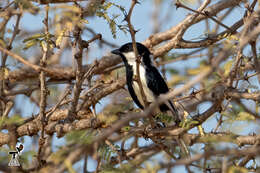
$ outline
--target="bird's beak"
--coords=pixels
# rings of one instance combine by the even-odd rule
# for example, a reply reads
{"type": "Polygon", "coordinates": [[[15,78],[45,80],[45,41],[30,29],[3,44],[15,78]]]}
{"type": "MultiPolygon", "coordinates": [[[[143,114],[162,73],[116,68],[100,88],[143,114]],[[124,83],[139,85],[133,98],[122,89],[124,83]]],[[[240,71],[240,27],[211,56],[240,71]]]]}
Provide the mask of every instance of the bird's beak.
{"type": "Polygon", "coordinates": [[[120,55],[120,53],[121,53],[119,49],[114,49],[116,50],[112,50],[111,53],[118,55],[120,55]]]}

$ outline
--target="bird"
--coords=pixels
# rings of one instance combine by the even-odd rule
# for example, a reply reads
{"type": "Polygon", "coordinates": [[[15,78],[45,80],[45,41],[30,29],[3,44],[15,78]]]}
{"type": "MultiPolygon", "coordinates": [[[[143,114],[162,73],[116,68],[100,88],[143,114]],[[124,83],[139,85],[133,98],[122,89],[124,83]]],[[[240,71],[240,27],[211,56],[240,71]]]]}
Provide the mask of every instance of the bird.
{"type": "MultiPolygon", "coordinates": [[[[136,41],[136,46],[138,54],[140,57],[139,69],[139,73],[140,79],[144,93],[148,103],[154,102],[160,95],[168,93],[169,89],[164,79],[158,70],[155,66],[153,62],[153,55],[146,46],[136,41]]],[[[126,71],[126,82],[129,93],[135,103],[140,109],[144,109],[145,105],[144,106],[144,101],[137,81],[133,79],[137,76],[136,56],[133,48],[133,44],[134,43],[130,42],[123,45],[119,48],[111,51],[111,53],[118,55],[122,58],[126,71]]],[[[173,120],[177,123],[181,122],[181,118],[176,108],[171,100],[167,100],[167,101],[159,105],[160,112],[164,112],[168,113],[170,111],[173,117],[173,120]]]]}
{"type": "Polygon", "coordinates": [[[21,143],[18,148],[17,146],[16,148],[19,154],[23,149],[23,145],[21,143]]]}

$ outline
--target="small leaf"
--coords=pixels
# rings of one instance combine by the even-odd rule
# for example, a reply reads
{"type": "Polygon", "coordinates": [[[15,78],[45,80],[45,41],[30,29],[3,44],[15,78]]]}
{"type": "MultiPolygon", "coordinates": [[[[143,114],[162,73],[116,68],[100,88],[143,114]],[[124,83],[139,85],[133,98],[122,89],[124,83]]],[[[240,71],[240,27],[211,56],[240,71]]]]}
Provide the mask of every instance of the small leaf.
{"type": "Polygon", "coordinates": [[[30,40],[26,41],[25,47],[22,49],[26,50],[31,47],[37,44],[39,41],[38,39],[32,39],[34,40],[30,40]]]}
{"type": "Polygon", "coordinates": [[[127,132],[132,128],[130,126],[126,126],[122,128],[122,131],[127,132]]]}
{"type": "Polygon", "coordinates": [[[255,120],[255,117],[252,115],[246,112],[239,112],[238,117],[237,115],[236,120],[240,121],[244,121],[255,120]]]}
{"type": "Polygon", "coordinates": [[[40,40],[40,44],[44,52],[48,51],[47,50],[47,43],[46,42],[42,40],[41,42],[40,40]]]}
{"type": "Polygon", "coordinates": [[[186,4],[192,5],[190,4],[195,4],[197,2],[194,0],[179,0],[182,2],[186,4]]]}
{"type": "Polygon", "coordinates": [[[103,12],[96,12],[96,15],[99,17],[103,17],[103,12]]]}
{"type": "Polygon", "coordinates": [[[82,130],[80,131],[72,131],[68,133],[67,133],[65,137],[67,142],[70,143],[74,143],[89,144],[93,141],[93,133],[91,132],[86,131],[82,130]]]}
{"type": "Polygon", "coordinates": [[[14,115],[9,118],[5,118],[0,121],[0,128],[3,123],[7,125],[16,124],[22,123],[23,122],[23,118],[21,116],[17,115],[14,115]]]}
{"type": "Polygon", "coordinates": [[[202,126],[200,125],[197,127],[199,131],[199,133],[201,136],[205,136],[204,130],[202,126]]]}
{"type": "Polygon", "coordinates": [[[233,61],[231,60],[227,62],[224,66],[224,75],[226,76],[230,73],[233,63],[233,61]]]}
{"type": "Polygon", "coordinates": [[[179,74],[179,71],[175,69],[169,68],[168,68],[165,70],[172,74],[179,74]]]}
{"type": "Polygon", "coordinates": [[[111,20],[110,19],[107,13],[103,13],[103,16],[106,21],[107,19],[107,21],[109,24],[111,20]]]}
{"type": "Polygon", "coordinates": [[[114,21],[112,21],[112,23],[111,21],[109,25],[114,39],[116,38],[116,25],[114,21]]]}
{"type": "Polygon", "coordinates": [[[201,67],[197,67],[199,68],[189,69],[188,68],[187,73],[190,75],[196,75],[200,73],[202,69],[201,67]]]}
{"type": "Polygon", "coordinates": [[[23,40],[23,43],[25,43],[31,40],[37,39],[45,37],[45,34],[39,33],[36,34],[23,40]]]}
{"type": "Polygon", "coordinates": [[[257,91],[258,87],[257,85],[249,84],[248,87],[250,89],[256,89],[257,91]]]}
{"type": "Polygon", "coordinates": [[[171,123],[173,121],[173,117],[168,115],[168,114],[163,113],[159,113],[154,117],[164,123],[171,123]]]}
{"type": "Polygon", "coordinates": [[[225,33],[223,36],[223,38],[227,37],[228,35],[228,33],[225,33]]]}
{"type": "Polygon", "coordinates": [[[128,101],[133,101],[132,97],[125,97],[125,100],[128,101]]]}
{"type": "Polygon", "coordinates": [[[76,172],[73,167],[71,161],[68,159],[67,158],[64,162],[64,163],[67,168],[69,172],[70,173],[76,173],[76,172]]]}
{"type": "Polygon", "coordinates": [[[188,112],[184,110],[184,115],[183,115],[186,120],[189,114],[188,112]]]}
{"type": "Polygon", "coordinates": [[[65,10],[71,12],[78,13],[82,12],[81,11],[80,7],[71,5],[65,5],[67,4],[63,5],[62,4],[60,5],[55,8],[63,9],[65,12],[65,10]]]}
{"type": "Polygon", "coordinates": [[[232,166],[228,169],[227,173],[247,173],[248,171],[246,168],[237,166],[232,166]]]}
{"type": "Polygon", "coordinates": [[[27,0],[15,0],[16,7],[17,5],[21,10],[30,12],[30,13],[34,15],[37,14],[38,10],[39,12],[39,7],[36,6],[31,2],[27,0]]]}
{"type": "Polygon", "coordinates": [[[6,79],[7,79],[9,73],[9,69],[7,68],[0,68],[0,81],[6,79]]]}
{"type": "Polygon", "coordinates": [[[89,21],[85,19],[81,19],[80,22],[85,24],[89,24],[89,21]]]}
{"type": "Polygon", "coordinates": [[[5,47],[6,47],[6,44],[2,38],[0,38],[0,46],[5,47]]]}
{"type": "Polygon", "coordinates": [[[124,15],[125,12],[125,8],[119,5],[113,3],[113,5],[119,9],[124,15]]]}
{"type": "Polygon", "coordinates": [[[12,29],[8,28],[10,29],[7,29],[7,31],[8,33],[12,33],[12,29]]]}
{"type": "Polygon", "coordinates": [[[199,123],[199,121],[194,120],[190,119],[186,119],[180,123],[180,126],[184,128],[190,128],[191,125],[195,125],[199,123]]]}
{"type": "Polygon", "coordinates": [[[104,5],[104,10],[106,10],[110,8],[113,4],[114,3],[109,2],[104,5]]]}

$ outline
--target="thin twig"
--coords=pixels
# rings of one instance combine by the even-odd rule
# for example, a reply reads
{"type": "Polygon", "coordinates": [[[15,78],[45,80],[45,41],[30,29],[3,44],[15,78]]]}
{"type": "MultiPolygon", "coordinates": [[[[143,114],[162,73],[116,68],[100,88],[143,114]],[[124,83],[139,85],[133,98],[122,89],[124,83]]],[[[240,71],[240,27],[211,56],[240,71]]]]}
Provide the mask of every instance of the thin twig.
{"type": "Polygon", "coordinates": [[[131,23],[131,17],[133,10],[135,6],[138,2],[137,0],[132,0],[131,6],[129,10],[125,19],[127,22],[129,29],[129,33],[130,31],[133,46],[134,54],[135,52],[136,62],[136,66],[137,80],[138,86],[140,90],[143,100],[143,101],[145,105],[143,106],[147,106],[148,104],[146,96],[144,92],[140,78],[140,64],[142,60],[141,57],[138,52],[136,45],[135,34],[136,32],[134,28],[131,23]]]}
{"type": "Polygon", "coordinates": [[[186,6],[178,1],[175,3],[175,4],[177,8],[181,7],[188,10],[198,14],[206,16],[206,17],[211,19],[218,24],[231,31],[232,31],[232,29],[226,25],[219,21],[213,17],[207,14],[207,11],[202,12],[194,10],[186,6]]]}
{"type": "Polygon", "coordinates": [[[70,86],[69,84],[64,91],[64,92],[61,98],[57,103],[51,110],[52,111],[48,112],[48,113],[46,116],[48,120],[49,118],[60,106],[62,102],[70,93],[70,88],[69,90],[70,86]]]}
{"type": "Polygon", "coordinates": [[[196,154],[189,158],[187,158],[181,159],[175,162],[167,164],[161,164],[161,168],[165,168],[172,167],[179,165],[188,165],[194,162],[203,158],[205,158],[213,156],[220,155],[220,154],[226,156],[232,155],[237,156],[244,156],[249,154],[256,155],[260,150],[260,148],[258,147],[252,147],[241,150],[235,149],[229,149],[213,151],[206,151],[205,153],[201,154],[196,154]]]}
{"type": "Polygon", "coordinates": [[[0,12],[4,11],[8,8],[13,4],[16,2],[14,1],[11,2],[5,6],[5,7],[0,9],[0,12]]]}
{"type": "Polygon", "coordinates": [[[39,66],[31,63],[28,61],[27,61],[22,57],[4,48],[0,46],[0,51],[6,54],[7,54],[20,62],[27,66],[28,66],[38,72],[40,72],[42,70],[48,72],[49,70],[45,68],[39,66]]]}
{"type": "MultiPolygon", "coordinates": [[[[40,111],[39,115],[41,119],[41,132],[39,140],[39,145],[37,157],[38,163],[40,168],[42,163],[41,163],[43,159],[41,158],[42,156],[42,152],[43,146],[45,143],[45,136],[44,138],[45,130],[45,126],[46,126],[48,122],[46,118],[46,112],[45,112],[47,104],[47,96],[49,91],[48,91],[46,83],[46,75],[44,71],[42,71],[41,70],[39,80],[40,78],[40,111]]],[[[40,66],[45,68],[47,60],[47,56],[49,52],[49,39],[48,41],[49,29],[48,23],[49,17],[49,5],[46,5],[45,10],[46,14],[43,22],[45,27],[45,33],[47,36],[46,42],[47,44],[46,49],[43,48],[43,55],[40,61],[40,66]]]]}

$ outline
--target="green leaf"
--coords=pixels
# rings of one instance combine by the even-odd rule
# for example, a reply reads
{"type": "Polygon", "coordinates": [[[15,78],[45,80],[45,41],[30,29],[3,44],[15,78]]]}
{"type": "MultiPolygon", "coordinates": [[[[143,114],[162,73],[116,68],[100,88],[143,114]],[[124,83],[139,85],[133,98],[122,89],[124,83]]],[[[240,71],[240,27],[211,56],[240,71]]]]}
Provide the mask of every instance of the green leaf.
{"type": "Polygon", "coordinates": [[[125,132],[127,132],[132,128],[129,126],[125,126],[121,129],[125,132]]]}
{"type": "Polygon", "coordinates": [[[32,40],[41,38],[45,37],[45,34],[39,33],[36,34],[23,40],[23,43],[25,43],[32,40]]]}
{"type": "Polygon", "coordinates": [[[121,6],[111,2],[106,2],[105,4],[100,6],[96,12],[95,15],[104,19],[108,22],[111,32],[113,36],[113,38],[116,38],[116,29],[117,27],[121,30],[126,33],[126,29],[128,28],[122,27],[121,26],[123,25],[117,25],[115,21],[115,19],[119,16],[121,15],[114,15],[114,13],[112,18],[108,16],[107,10],[112,6],[114,6],[121,10],[125,15],[125,9],[121,6]]]}
{"type": "Polygon", "coordinates": [[[233,63],[233,61],[231,60],[227,62],[224,66],[224,75],[226,76],[230,73],[233,63]]]}
{"type": "Polygon", "coordinates": [[[105,20],[107,20],[108,23],[111,23],[111,21],[107,13],[105,13],[107,12],[103,13],[103,16],[105,20]]]}
{"type": "Polygon", "coordinates": [[[246,168],[237,166],[233,166],[229,167],[229,168],[227,172],[228,173],[247,173],[248,171],[246,168]]]}
{"type": "Polygon", "coordinates": [[[27,11],[34,15],[36,15],[39,11],[40,8],[36,6],[31,2],[28,0],[15,0],[15,2],[16,6],[17,6],[23,10],[23,11],[27,11]]]}
{"type": "Polygon", "coordinates": [[[58,36],[55,42],[55,44],[58,48],[59,47],[63,39],[65,31],[67,30],[65,29],[61,31],[58,36]]]}
{"type": "Polygon", "coordinates": [[[48,47],[47,43],[43,40],[42,41],[41,39],[40,44],[44,52],[48,51],[47,50],[47,45],[48,47]]]}
{"type": "Polygon", "coordinates": [[[23,118],[19,115],[14,115],[9,118],[5,118],[1,119],[0,123],[0,127],[1,127],[3,123],[7,125],[15,124],[19,124],[23,122],[23,118]]]}
{"type": "Polygon", "coordinates": [[[117,7],[122,13],[126,13],[126,11],[124,7],[116,4],[114,3],[113,2],[113,6],[117,7]]]}
{"type": "Polygon", "coordinates": [[[31,47],[37,44],[40,40],[36,39],[28,41],[27,41],[24,48],[22,49],[26,50],[31,47]]]}
{"type": "Polygon", "coordinates": [[[258,87],[257,85],[249,84],[248,88],[251,89],[256,89],[257,91],[258,87]]]}
{"type": "Polygon", "coordinates": [[[23,151],[20,157],[19,156],[19,160],[21,160],[23,164],[24,166],[24,164],[29,165],[30,163],[30,159],[34,157],[36,154],[37,156],[37,152],[32,150],[28,150],[30,151],[23,151]]]}
{"type": "Polygon", "coordinates": [[[103,6],[104,10],[108,10],[113,4],[114,3],[109,2],[107,3],[103,6]]]}
{"type": "Polygon", "coordinates": [[[89,24],[89,21],[85,19],[81,19],[80,22],[85,24],[89,24]]]}
{"type": "Polygon", "coordinates": [[[70,143],[75,143],[90,144],[92,142],[93,138],[93,133],[91,132],[89,132],[85,130],[80,130],[82,131],[74,131],[67,133],[65,137],[67,142],[70,143]]]}
{"type": "Polygon", "coordinates": [[[172,74],[179,74],[178,70],[172,68],[168,68],[165,70],[172,74]]]}
{"type": "Polygon", "coordinates": [[[190,126],[195,125],[199,123],[197,120],[189,119],[185,119],[185,121],[182,121],[180,124],[181,127],[184,128],[190,128],[190,126]]]}
{"type": "Polygon", "coordinates": [[[106,145],[101,146],[99,149],[99,153],[101,156],[103,160],[108,161],[110,160],[111,154],[111,150],[109,146],[105,144],[106,145]]]}
{"type": "Polygon", "coordinates": [[[76,173],[76,171],[74,169],[72,164],[70,160],[66,159],[64,160],[64,164],[67,168],[69,173],[76,173]]]}
{"type": "Polygon", "coordinates": [[[200,73],[201,73],[201,71],[205,70],[205,69],[210,67],[206,65],[205,65],[200,65],[198,68],[190,69],[187,70],[187,73],[190,75],[196,75],[200,73]]]}
{"type": "Polygon", "coordinates": [[[116,25],[114,21],[112,21],[111,23],[110,21],[109,27],[110,25],[110,29],[114,39],[116,38],[116,25]]]}
{"type": "Polygon", "coordinates": [[[240,121],[244,121],[255,120],[255,117],[249,113],[245,112],[239,112],[238,116],[237,116],[236,120],[240,121]]]}
{"type": "Polygon", "coordinates": [[[196,2],[196,0],[180,0],[180,2],[190,5],[192,5],[193,3],[193,6],[196,2]]]}
{"type": "Polygon", "coordinates": [[[96,12],[96,16],[101,17],[103,17],[104,16],[103,12],[96,12]]]}
{"type": "Polygon", "coordinates": [[[160,120],[161,122],[166,123],[171,123],[173,121],[173,117],[168,115],[169,114],[162,113],[158,113],[155,117],[155,118],[160,120]]]}
{"type": "Polygon", "coordinates": [[[6,47],[6,45],[5,41],[1,38],[0,39],[0,46],[2,47],[6,47]]]}
{"type": "Polygon", "coordinates": [[[10,70],[7,68],[2,67],[1,69],[0,67],[0,81],[6,79],[8,76],[10,70]]]}

